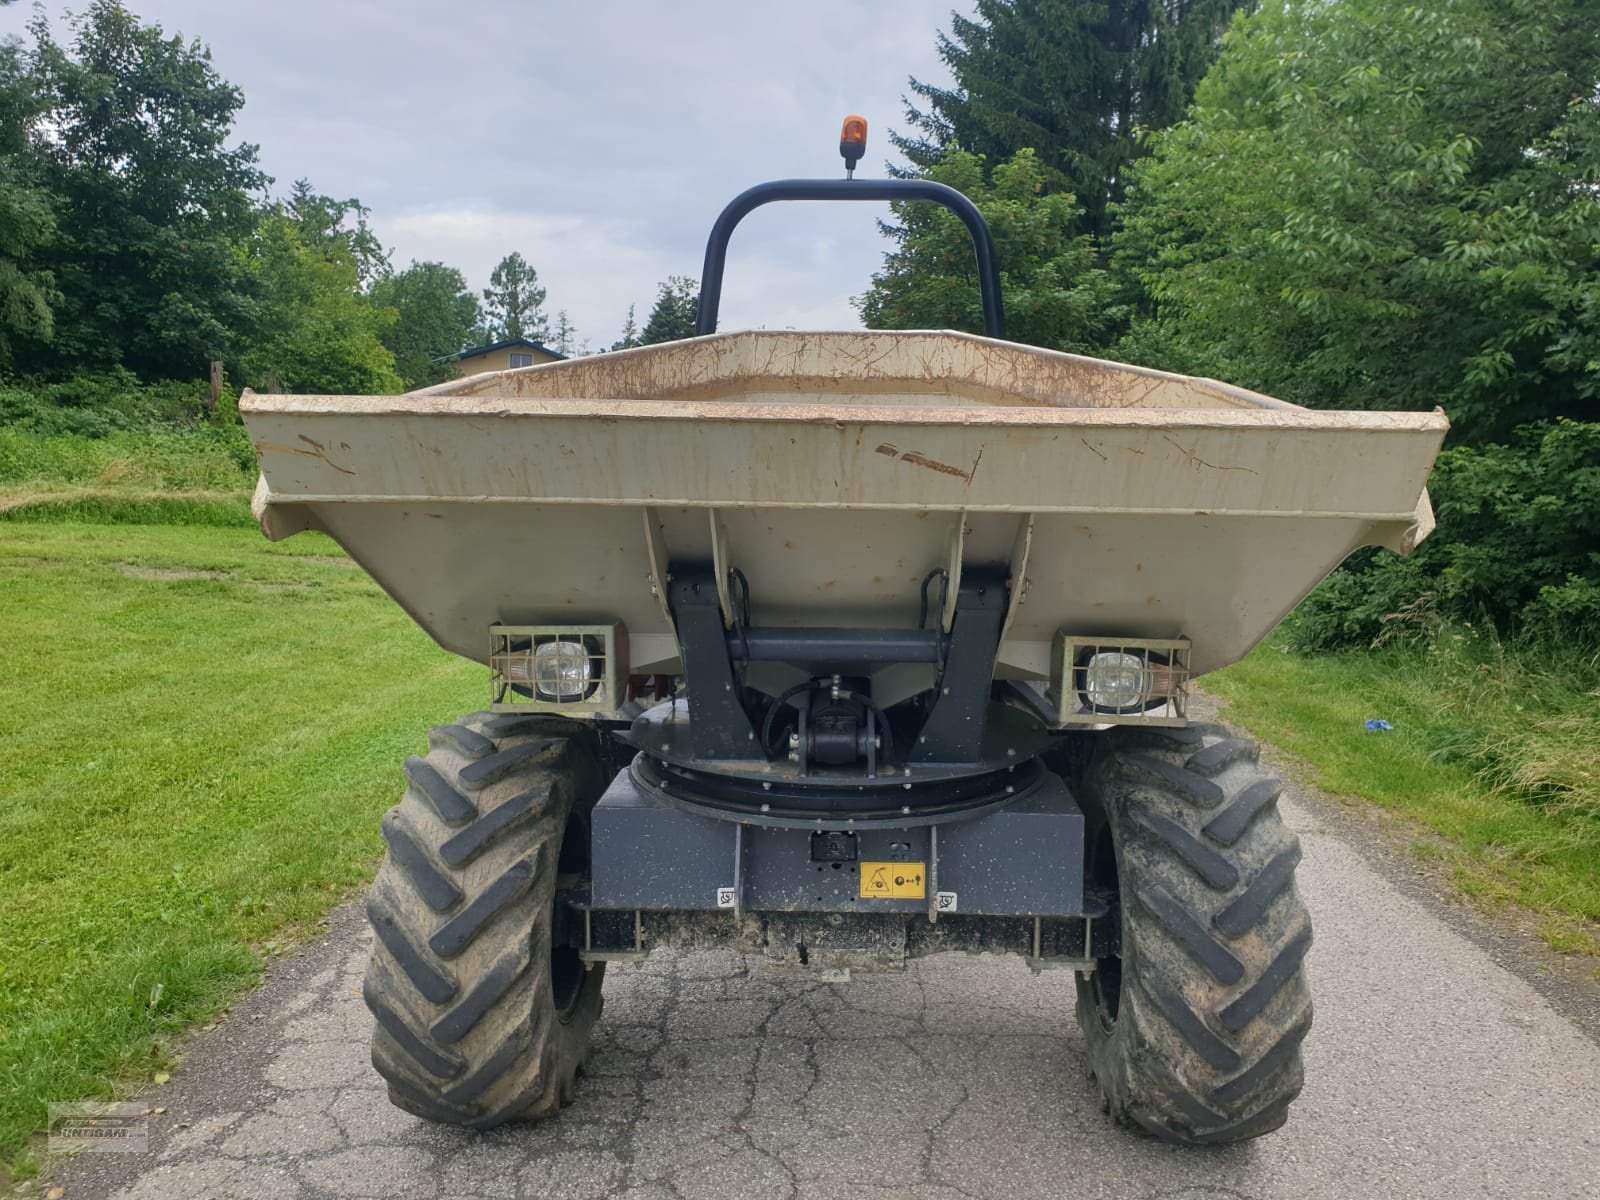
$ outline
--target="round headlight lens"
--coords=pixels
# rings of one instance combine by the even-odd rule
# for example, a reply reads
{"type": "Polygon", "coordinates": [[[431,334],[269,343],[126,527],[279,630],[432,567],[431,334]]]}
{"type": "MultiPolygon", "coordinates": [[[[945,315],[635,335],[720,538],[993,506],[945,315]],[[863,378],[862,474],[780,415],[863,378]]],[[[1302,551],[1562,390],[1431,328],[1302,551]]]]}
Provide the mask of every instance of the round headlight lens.
{"type": "Polygon", "coordinates": [[[598,660],[590,655],[583,643],[576,641],[558,640],[540,644],[534,650],[534,685],[539,696],[547,700],[568,701],[585,699],[598,685],[598,660]]]}
{"type": "Polygon", "coordinates": [[[1125,652],[1102,652],[1091,655],[1083,666],[1081,692],[1086,705],[1095,711],[1110,712],[1140,711],[1143,707],[1146,661],[1142,656],[1125,652]]]}

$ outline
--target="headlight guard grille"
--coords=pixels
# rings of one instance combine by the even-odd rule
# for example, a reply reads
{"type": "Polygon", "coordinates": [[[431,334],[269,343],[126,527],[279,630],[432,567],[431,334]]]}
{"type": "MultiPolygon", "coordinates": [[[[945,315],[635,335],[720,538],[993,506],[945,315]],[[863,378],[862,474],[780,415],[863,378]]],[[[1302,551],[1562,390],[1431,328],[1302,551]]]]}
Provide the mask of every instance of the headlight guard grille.
{"type": "Polygon", "coordinates": [[[1181,726],[1187,723],[1188,686],[1190,679],[1190,642],[1186,639],[1154,639],[1077,636],[1058,631],[1054,641],[1050,695],[1061,725],[1127,724],[1153,726],[1181,726]],[[1132,700],[1113,705],[1102,703],[1112,686],[1121,686],[1132,700]]]}
{"type": "Polygon", "coordinates": [[[597,625],[494,625],[490,627],[491,710],[498,712],[557,711],[569,713],[617,711],[626,700],[627,666],[625,629],[620,623],[597,625]]]}

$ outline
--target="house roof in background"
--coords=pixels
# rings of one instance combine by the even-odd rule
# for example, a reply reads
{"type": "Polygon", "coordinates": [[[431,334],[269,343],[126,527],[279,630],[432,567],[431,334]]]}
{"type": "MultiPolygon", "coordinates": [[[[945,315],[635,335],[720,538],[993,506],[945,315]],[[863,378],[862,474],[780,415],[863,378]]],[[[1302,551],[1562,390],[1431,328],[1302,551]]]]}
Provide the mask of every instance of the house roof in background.
{"type": "Polygon", "coordinates": [[[566,356],[539,342],[523,338],[517,338],[498,341],[482,346],[465,349],[454,354],[444,356],[434,360],[439,363],[458,361],[465,358],[473,357],[515,347],[525,347],[549,356],[554,360],[565,360],[566,356]]]}

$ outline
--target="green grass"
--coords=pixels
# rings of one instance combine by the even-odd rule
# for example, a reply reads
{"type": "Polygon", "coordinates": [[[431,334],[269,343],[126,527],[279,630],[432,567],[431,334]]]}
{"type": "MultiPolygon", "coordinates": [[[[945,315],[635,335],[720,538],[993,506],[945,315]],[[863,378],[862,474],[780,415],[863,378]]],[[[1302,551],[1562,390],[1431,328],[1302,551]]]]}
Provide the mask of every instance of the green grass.
{"type": "Polygon", "coordinates": [[[151,429],[115,431],[96,437],[0,427],[0,522],[37,521],[250,526],[249,495],[257,477],[254,460],[242,430],[235,426],[203,426],[187,429],[151,429]]]}
{"type": "Polygon", "coordinates": [[[325,538],[307,534],[275,547],[248,530],[0,523],[0,855],[0,1164],[27,1171],[26,1140],[42,1124],[45,1103],[107,1096],[140,1084],[168,1061],[169,1039],[254,981],[266,956],[309,931],[328,909],[366,879],[380,849],[378,818],[399,793],[403,758],[424,748],[426,728],[483,703],[482,672],[440,651],[325,538]]]}
{"type": "Polygon", "coordinates": [[[1600,955],[1600,671],[1594,661],[1567,651],[1516,653],[1465,632],[1445,632],[1432,645],[1324,655],[1294,655],[1276,638],[1239,664],[1207,679],[1206,688],[1225,701],[1227,718],[1298,757],[1311,767],[1311,781],[1325,790],[1369,801],[1411,822],[1413,851],[1440,862],[1457,888],[1492,910],[1510,904],[1532,913],[1546,942],[1559,950],[1600,955]],[[1364,724],[1370,717],[1389,720],[1394,733],[1368,733],[1364,724]]]}

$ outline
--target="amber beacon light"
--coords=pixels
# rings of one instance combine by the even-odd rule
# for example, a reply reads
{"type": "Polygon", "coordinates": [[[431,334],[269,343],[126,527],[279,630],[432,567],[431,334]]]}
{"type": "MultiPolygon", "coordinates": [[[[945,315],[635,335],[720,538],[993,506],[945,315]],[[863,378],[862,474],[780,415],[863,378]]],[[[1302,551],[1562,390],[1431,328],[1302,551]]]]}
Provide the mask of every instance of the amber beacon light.
{"type": "Polygon", "coordinates": [[[850,115],[845,118],[840,135],[840,152],[846,163],[848,177],[852,177],[856,165],[864,155],[867,138],[868,124],[865,118],[857,115],[850,115]]]}

